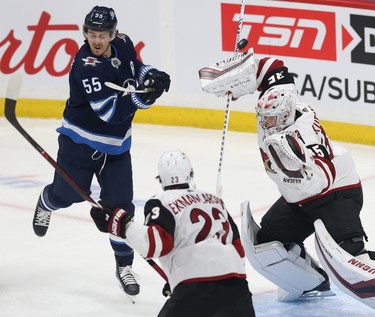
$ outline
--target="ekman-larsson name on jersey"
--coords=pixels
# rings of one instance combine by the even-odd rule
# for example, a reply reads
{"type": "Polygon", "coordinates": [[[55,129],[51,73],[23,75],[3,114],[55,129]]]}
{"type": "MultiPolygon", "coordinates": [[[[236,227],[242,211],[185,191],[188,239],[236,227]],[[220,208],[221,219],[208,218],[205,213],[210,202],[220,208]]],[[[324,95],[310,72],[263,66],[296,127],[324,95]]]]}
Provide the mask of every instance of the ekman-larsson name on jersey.
{"type": "Polygon", "coordinates": [[[223,209],[224,207],[224,202],[219,198],[218,197],[211,194],[204,193],[198,194],[189,194],[183,195],[179,198],[178,198],[174,201],[168,204],[174,214],[176,214],[180,212],[186,207],[192,204],[197,203],[220,204],[223,209]]]}

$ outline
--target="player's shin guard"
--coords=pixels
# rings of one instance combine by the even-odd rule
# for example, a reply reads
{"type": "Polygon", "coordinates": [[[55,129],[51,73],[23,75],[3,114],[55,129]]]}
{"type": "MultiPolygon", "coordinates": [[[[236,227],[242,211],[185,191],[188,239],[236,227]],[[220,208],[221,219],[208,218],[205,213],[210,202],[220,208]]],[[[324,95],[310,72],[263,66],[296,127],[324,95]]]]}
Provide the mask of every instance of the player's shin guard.
{"type": "Polygon", "coordinates": [[[373,258],[373,251],[365,252],[357,256],[351,255],[340,247],[329,234],[321,220],[317,220],[314,224],[315,228],[315,246],[320,261],[331,279],[342,291],[363,303],[375,309],[375,262],[373,258]]]}

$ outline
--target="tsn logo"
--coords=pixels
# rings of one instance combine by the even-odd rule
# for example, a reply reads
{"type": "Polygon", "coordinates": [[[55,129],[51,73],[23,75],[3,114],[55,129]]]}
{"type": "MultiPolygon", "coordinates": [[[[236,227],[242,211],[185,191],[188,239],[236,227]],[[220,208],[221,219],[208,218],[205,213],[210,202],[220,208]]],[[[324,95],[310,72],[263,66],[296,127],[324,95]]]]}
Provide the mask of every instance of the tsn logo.
{"type": "MultiPolygon", "coordinates": [[[[247,38],[256,53],[286,56],[291,56],[335,61],[337,59],[336,52],[336,40],[335,13],[331,12],[319,12],[308,10],[254,6],[250,6],[245,8],[243,23],[242,37],[247,38]]],[[[222,4],[222,20],[223,50],[228,51],[232,51],[234,47],[235,36],[237,29],[239,14],[238,6],[231,4],[222,4]]]]}
{"type": "MultiPolygon", "coordinates": [[[[257,54],[267,54],[279,56],[289,56],[332,61],[338,61],[338,39],[340,39],[342,51],[351,47],[350,59],[352,63],[357,63],[375,65],[375,17],[352,14],[348,9],[348,14],[350,26],[339,25],[338,18],[335,12],[309,10],[288,8],[280,8],[250,5],[245,8],[241,37],[246,38],[257,54]]],[[[239,5],[229,4],[221,4],[223,47],[223,51],[233,51],[235,38],[237,30],[239,17],[239,5]]]]}

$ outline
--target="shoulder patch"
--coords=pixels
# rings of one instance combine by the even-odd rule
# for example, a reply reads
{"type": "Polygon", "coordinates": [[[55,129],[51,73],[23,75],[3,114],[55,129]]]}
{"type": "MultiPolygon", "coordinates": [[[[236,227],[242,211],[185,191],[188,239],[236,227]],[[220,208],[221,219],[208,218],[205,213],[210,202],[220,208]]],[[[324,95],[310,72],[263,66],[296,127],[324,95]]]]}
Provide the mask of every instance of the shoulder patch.
{"type": "Polygon", "coordinates": [[[98,61],[96,57],[91,57],[89,56],[85,58],[82,58],[82,61],[84,61],[84,66],[94,66],[95,68],[96,64],[101,63],[102,62],[98,61]]]}
{"type": "Polygon", "coordinates": [[[126,38],[128,37],[126,35],[122,33],[118,33],[117,36],[119,38],[125,42],[126,44],[127,40],[126,38]]]}

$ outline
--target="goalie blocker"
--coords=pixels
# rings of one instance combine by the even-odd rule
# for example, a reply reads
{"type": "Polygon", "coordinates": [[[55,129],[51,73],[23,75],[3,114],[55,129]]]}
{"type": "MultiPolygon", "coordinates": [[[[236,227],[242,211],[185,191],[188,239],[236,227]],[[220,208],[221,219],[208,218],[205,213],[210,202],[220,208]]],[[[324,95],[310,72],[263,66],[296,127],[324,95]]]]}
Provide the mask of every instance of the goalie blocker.
{"type": "Polygon", "coordinates": [[[231,58],[219,62],[211,66],[206,67],[199,69],[199,76],[201,83],[202,90],[208,93],[212,93],[219,97],[224,97],[228,92],[232,92],[232,98],[236,99],[245,94],[254,93],[258,86],[256,76],[257,69],[255,63],[253,50],[251,47],[248,51],[231,58]]]}

